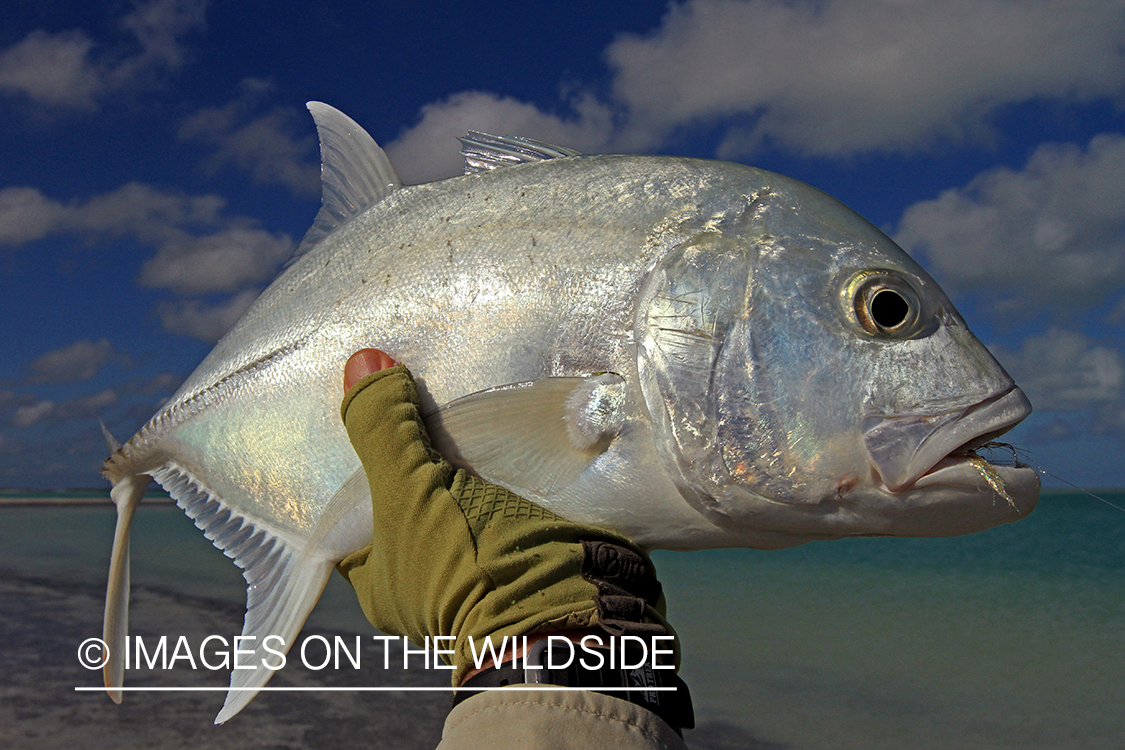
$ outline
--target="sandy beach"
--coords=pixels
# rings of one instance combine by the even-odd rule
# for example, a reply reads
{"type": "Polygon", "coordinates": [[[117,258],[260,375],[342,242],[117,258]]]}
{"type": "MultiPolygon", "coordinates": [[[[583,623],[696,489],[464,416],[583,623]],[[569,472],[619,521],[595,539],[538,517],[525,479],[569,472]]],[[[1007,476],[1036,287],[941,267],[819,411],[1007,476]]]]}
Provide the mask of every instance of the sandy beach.
{"type": "MultiPolygon", "coordinates": [[[[9,496],[0,501],[0,525],[14,516],[55,508],[94,517],[103,528],[94,528],[87,517],[77,524],[88,537],[69,533],[57,543],[58,554],[20,567],[0,566],[0,674],[4,675],[0,706],[0,747],[16,750],[57,750],[61,748],[195,750],[202,747],[226,750],[339,750],[381,748],[429,750],[437,745],[450,703],[449,692],[271,692],[259,694],[243,711],[221,727],[213,724],[226,692],[127,692],[121,705],[114,704],[103,690],[76,692],[75,687],[101,686],[101,672],[80,667],[76,651],[84,639],[101,636],[104,601],[104,561],[89,569],[89,557],[100,558],[104,551],[81,555],[91,539],[106,535],[113,514],[106,497],[61,494],[49,497],[9,496]]],[[[186,637],[195,650],[208,634],[237,634],[245,609],[238,600],[241,579],[222,556],[209,555],[191,590],[213,589],[217,596],[200,596],[143,581],[154,564],[143,546],[135,551],[129,633],[151,642],[163,635],[186,637]],[[232,580],[214,584],[209,566],[216,563],[232,580]]],[[[272,687],[447,687],[448,672],[423,669],[370,669],[365,653],[365,669],[308,670],[295,658],[268,683],[272,687]]],[[[182,664],[170,671],[131,669],[126,676],[127,686],[227,687],[229,671],[185,668],[182,664]]],[[[692,734],[691,747],[701,750],[780,750],[781,746],[756,740],[743,729],[723,721],[708,721],[692,734]]],[[[360,633],[366,641],[375,631],[353,616],[340,617],[339,629],[325,624],[340,607],[329,603],[327,613],[320,609],[296,641],[310,634],[333,640],[337,635],[350,642],[360,633]]],[[[391,644],[391,664],[401,664],[401,645],[391,644]]],[[[15,550],[8,544],[5,553],[29,554],[33,548],[15,550]]],[[[168,580],[182,589],[185,581],[168,580]]]]}
{"type": "MultiPolygon", "coordinates": [[[[0,721],[0,746],[24,750],[54,750],[58,748],[248,748],[434,748],[450,699],[443,693],[278,692],[260,695],[235,718],[221,727],[211,724],[225,697],[223,692],[177,692],[127,693],[121,706],[113,704],[104,692],[75,692],[74,687],[100,685],[100,671],[88,671],[77,664],[75,649],[85,638],[100,634],[104,593],[98,587],[17,576],[8,572],[0,582],[0,637],[6,645],[0,652],[0,670],[5,676],[0,721]]],[[[149,588],[134,589],[132,605],[135,620],[177,624],[177,632],[198,643],[206,634],[225,632],[243,616],[236,606],[149,588]]],[[[350,686],[370,684],[368,675],[347,670],[306,671],[286,669],[272,680],[272,686],[350,686]]],[[[129,673],[129,685],[224,686],[227,673],[176,669],[173,678],[157,673],[129,673]]],[[[421,670],[388,674],[388,684],[417,685],[436,684],[421,670]]],[[[318,633],[332,637],[333,633],[319,629],[318,633]]]]}
{"type": "MultiPolygon", "coordinates": [[[[434,748],[450,701],[446,693],[275,692],[262,694],[226,725],[212,725],[226,692],[126,692],[122,705],[115,705],[104,691],[77,692],[75,686],[100,686],[102,673],[80,667],[75,649],[86,638],[100,636],[104,602],[104,571],[73,570],[73,576],[45,564],[46,577],[27,570],[0,570],[0,672],[5,676],[0,714],[0,746],[22,750],[54,750],[58,748],[224,748],[271,748],[293,750],[308,748],[434,748]]],[[[221,598],[202,597],[144,584],[132,586],[131,621],[140,625],[131,632],[139,636],[183,635],[196,645],[209,634],[226,633],[243,618],[244,608],[221,598]],[[163,623],[161,633],[153,632],[152,623],[163,623]]],[[[0,508],[94,508],[109,505],[108,493],[79,492],[46,494],[6,493],[0,497],[0,508]]],[[[227,686],[228,672],[178,668],[170,673],[131,669],[126,680],[129,686],[227,686]]],[[[334,686],[347,687],[371,684],[370,674],[355,671],[286,669],[274,676],[272,687],[334,686]]],[[[379,675],[386,685],[442,685],[432,672],[396,670],[379,675]]],[[[145,506],[170,504],[166,496],[146,496],[145,506]]],[[[317,634],[329,637],[350,634],[317,627],[317,634]]],[[[134,564],[145,565],[144,553],[134,564]]]]}

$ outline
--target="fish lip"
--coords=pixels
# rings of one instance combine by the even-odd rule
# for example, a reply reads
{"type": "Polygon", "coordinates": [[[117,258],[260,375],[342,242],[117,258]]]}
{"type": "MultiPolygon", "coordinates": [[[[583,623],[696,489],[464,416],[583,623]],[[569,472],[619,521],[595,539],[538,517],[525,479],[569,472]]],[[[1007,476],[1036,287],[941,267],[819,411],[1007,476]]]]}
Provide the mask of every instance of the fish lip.
{"type": "MultiPolygon", "coordinates": [[[[1039,475],[1034,468],[1018,465],[1014,466],[991,465],[992,470],[1003,487],[996,492],[1007,502],[993,504],[1005,515],[997,521],[1004,523],[1023,518],[1030,514],[1037,504],[1041,487],[1039,475]]],[[[962,490],[979,483],[982,472],[965,457],[950,456],[938,462],[935,467],[920,478],[909,490],[916,492],[937,492],[962,490]]],[[[957,533],[971,533],[986,526],[957,533]]]]}
{"type": "Polygon", "coordinates": [[[887,417],[876,421],[875,429],[868,429],[864,435],[872,461],[872,468],[889,492],[900,493],[912,489],[919,480],[940,470],[969,461],[971,451],[988,443],[1007,432],[1031,413],[1031,405],[1022,390],[1014,385],[962,410],[956,410],[933,416],[909,416],[887,417]],[[902,441],[906,445],[890,447],[890,441],[895,435],[894,429],[898,424],[910,425],[903,430],[909,433],[902,441]],[[929,423],[933,423],[933,429],[925,430],[929,423]]]}

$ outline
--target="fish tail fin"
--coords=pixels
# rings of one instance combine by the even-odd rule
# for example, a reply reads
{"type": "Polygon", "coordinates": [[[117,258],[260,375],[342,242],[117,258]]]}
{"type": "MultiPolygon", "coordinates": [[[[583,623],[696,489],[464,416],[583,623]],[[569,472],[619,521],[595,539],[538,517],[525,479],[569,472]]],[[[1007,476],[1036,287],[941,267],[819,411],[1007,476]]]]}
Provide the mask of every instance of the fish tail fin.
{"type": "Polygon", "coordinates": [[[112,701],[121,704],[125,662],[126,637],[128,632],[128,605],[130,582],[129,536],[133,515],[150,481],[150,477],[144,474],[123,475],[116,479],[110,494],[117,508],[117,516],[110,565],[103,625],[103,636],[108,653],[103,669],[104,681],[112,701]]]}

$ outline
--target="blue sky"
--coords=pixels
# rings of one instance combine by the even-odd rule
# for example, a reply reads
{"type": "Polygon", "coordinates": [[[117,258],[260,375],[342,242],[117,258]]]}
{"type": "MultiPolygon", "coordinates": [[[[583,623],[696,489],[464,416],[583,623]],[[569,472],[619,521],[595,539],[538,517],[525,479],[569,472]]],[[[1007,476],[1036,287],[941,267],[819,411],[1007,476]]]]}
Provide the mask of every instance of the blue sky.
{"type": "Polygon", "coordinates": [[[126,439],[154,412],[277,271],[311,222],[319,203],[317,147],[305,101],[322,100],[348,113],[382,143],[407,183],[448,177],[460,170],[455,137],[468,129],[521,134],[591,152],[667,153],[739,161],[797,177],[833,194],[889,232],[941,281],[975,331],[1027,391],[1037,412],[1008,437],[1045,470],[1088,488],[1125,485],[1125,2],[1099,0],[876,0],[515,3],[383,2],[206,2],[187,0],[99,3],[8,0],[0,24],[0,297],[0,488],[99,486],[98,467],[106,452],[97,419],[126,439]]]}

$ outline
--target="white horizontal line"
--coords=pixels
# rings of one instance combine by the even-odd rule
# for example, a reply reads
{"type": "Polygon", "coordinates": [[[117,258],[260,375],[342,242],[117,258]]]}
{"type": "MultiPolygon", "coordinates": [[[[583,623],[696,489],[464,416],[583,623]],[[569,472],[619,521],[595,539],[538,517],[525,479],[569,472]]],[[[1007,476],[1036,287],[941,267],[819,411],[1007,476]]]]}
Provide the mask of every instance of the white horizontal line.
{"type": "Polygon", "coordinates": [[[478,692],[497,690],[585,691],[608,692],[642,691],[676,691],[678,687],[603,687],[595,688],[539,685],[510,685],[501,687],[421,687],[417,686],[397,687],[337,687],[323,686],[301,687],[165,687],[122,687],[116,688],[75,686],[75,691],[86,692],[108,691],[113,690],[125,692],[165,692],[180,691],[213,692],[256,691],[297,692],[307,691],[322,692],[449,692],[457,691],[478,692]]]}

